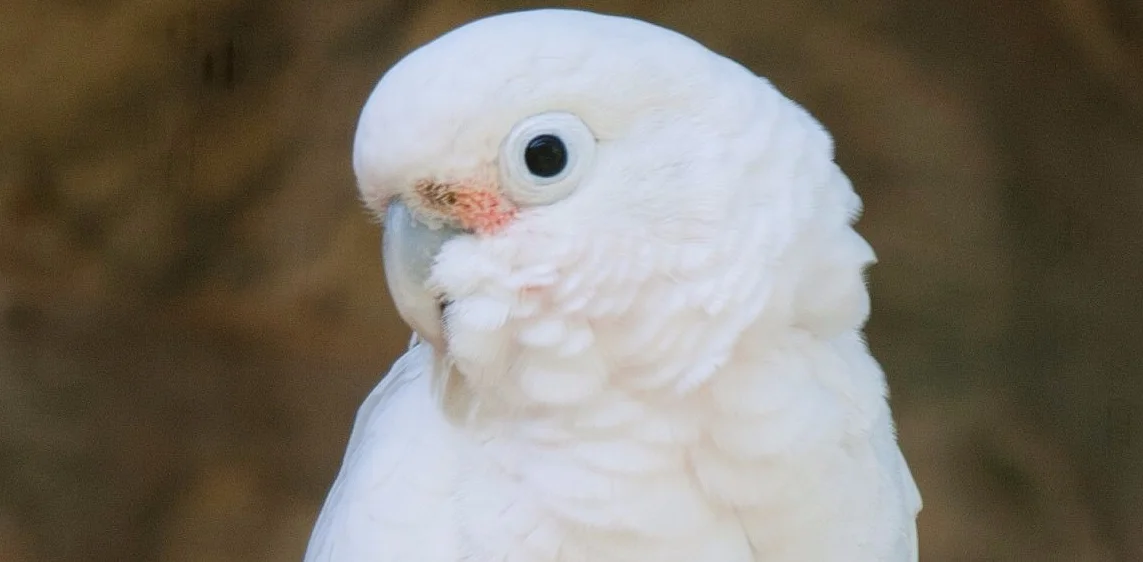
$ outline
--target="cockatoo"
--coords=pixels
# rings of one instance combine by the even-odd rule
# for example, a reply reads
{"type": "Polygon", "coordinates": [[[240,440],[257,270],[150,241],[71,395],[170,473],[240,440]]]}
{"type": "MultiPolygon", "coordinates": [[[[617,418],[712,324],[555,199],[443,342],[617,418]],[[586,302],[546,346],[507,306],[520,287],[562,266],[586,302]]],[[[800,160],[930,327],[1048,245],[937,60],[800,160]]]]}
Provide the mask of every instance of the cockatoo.
{"type": "Polygon", "coordinates": [[[833,158],[832,139],[818,122],[761,77],[676,32],[634,19],[568,10],[539,10],[496,15],[459,27],[409,54],[384,75],[362,109],[352,159],[363,201],[384,219],[383,264],[391,296],[415,334],[413,344],[360,407],[342,465],[312,533],[307,562],[844,562],[917,560],[916,518],[921,499],[896,440],[883,373],[862,339],[870,306],[863,270],[875,260],[871,248],[852,228],[861,202],[833,158]]]}

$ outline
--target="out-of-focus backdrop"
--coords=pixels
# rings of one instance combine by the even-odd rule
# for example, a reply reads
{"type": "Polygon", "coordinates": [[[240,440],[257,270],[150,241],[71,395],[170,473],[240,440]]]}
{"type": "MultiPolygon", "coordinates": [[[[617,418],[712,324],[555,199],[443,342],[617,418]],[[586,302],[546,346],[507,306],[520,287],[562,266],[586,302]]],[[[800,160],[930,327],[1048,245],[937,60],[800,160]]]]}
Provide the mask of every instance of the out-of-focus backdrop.
{"type": "MultiPolygon", "coordinates": [[[[487,1],[129,0],[94,2],[15,0],[0,9],[0,550],[1,561],[271,561],[300,559],[316,511],[337,468],[355,409],[408,339],[383,289],[377,225],[357,202],[349,158],[357,111],[381,73],[408,50],[473,17],[540,3],[487,1]]],[[[742,62],[812,110],[836,136],[838,158],[867,204],[860,227],[882,259],[870,274],[875,306],[868,336],[890,379],[901,439],[927,503],[919,522],[924,561],[1143,561],[1143,126],[1143,4],[1130,0],[611,1],[578,5],[665,23],[742,62]]]]}

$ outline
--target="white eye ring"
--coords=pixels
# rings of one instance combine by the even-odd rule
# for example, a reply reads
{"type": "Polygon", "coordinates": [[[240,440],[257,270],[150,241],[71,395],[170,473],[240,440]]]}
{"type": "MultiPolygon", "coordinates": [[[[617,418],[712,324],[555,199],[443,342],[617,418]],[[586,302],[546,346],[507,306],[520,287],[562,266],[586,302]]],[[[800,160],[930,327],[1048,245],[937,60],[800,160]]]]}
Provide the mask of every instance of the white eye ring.
{"type": "Polygon", "coordinates": [[[513,201],[521,205],[542,205],[552,203],[566,197],[574,190],[593,161],[597,140],[593,133],[581,119],[568,112],[550,112],[531,116],[517,123],[507,135],[500,148],[499,164],[502,188],[513,201]],[[562,166],[552,164],[555,156],[549,155],[547,162],[535,159],[535,153],[530,166],[528,154],[530,147],[535,150],[538,142],[549,149],[553,146],[561,158],[562,166]],[[537,171],[537,162],[549,167],[537,171]],[[562,144],[562,155],[558,153],[562,144]]]}

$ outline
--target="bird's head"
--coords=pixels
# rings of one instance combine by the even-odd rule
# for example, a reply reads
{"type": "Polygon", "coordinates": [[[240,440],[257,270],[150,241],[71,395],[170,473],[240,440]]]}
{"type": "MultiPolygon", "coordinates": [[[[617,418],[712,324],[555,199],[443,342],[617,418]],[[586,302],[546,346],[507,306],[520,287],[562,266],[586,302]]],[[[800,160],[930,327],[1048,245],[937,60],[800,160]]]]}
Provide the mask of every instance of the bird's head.
{"type": "Polygon", "coordinates": [[[406,56],[382,78],[363,109],[355,142],[354,164],[364,202],[385,218],[385,266],[391,293],[403,318],[476,388],[486,387],[533,402],[574,404],[619,384],[641,389],[692,389],[720,368],[752,332],[761,338],[795,328],[827,336],[860,327],[868,307],[862,272],[873,253],[850,227],[860,205],[845,177],[833,163],[830,137],[808,114],[750,71],[679,34],[637,20],[564,10],[542,10],[499,15],[463,26],[406,56]]]}

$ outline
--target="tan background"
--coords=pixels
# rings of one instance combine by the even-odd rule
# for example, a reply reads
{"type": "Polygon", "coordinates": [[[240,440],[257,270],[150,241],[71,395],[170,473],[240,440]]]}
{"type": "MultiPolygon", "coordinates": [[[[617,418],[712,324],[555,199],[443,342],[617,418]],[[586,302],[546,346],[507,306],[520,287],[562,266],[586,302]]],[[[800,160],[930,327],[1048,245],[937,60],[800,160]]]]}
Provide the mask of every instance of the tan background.
{"type": "MultiPolygon", "coordinates": [[[[0,561],[296,561],[338,462],[355,408],[407,339],[383,290],[376,226],[356,202],[348,157],[357,111],[377,77],[404,52],[465,20],[525,3],[483,1],[133,0],[91,2],[24,0],[0,8],[0,561]]],[[[923,561],[1143,560],[1143,244],[1143,4],[1131,0],[616,1],[588,5],[666,23],[745,63],[812,110],[836,134],[839,157],[868,205],[861,227],[882,257],[871,277],[875,305],[869,340],[890,376],[903,443],[927,502],[920,523],[923,561]]]]}

